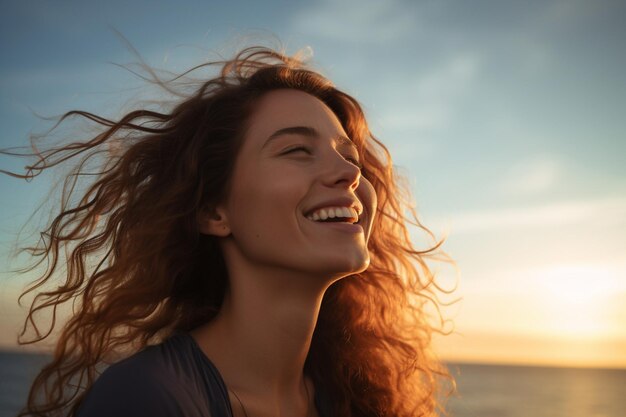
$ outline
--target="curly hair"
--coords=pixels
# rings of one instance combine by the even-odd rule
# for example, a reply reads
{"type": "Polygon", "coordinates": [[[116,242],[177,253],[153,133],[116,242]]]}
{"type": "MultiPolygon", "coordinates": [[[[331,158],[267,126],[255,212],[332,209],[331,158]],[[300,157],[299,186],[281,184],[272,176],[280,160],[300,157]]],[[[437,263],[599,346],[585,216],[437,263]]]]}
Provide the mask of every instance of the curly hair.
{"type": "Polygon", "coordinates": [[[69,111],[58,122],[78,116],[100,127],[98,134],[84,140],[28,153],[38,161],[26,167],[26,174],[11,174],[28,179],[52,167],[77,159],[63,189],[60,209],[37,244],[28,249],[38,265],[47,264],[44,273],[22,294],[35,293],[20,339],[22,345],[48,339],[56,325],[57,307],[71,302],[74,312],[61,327],[51,362],[41,370],[32,385],[27,404],[19,416],[75,414],[88,388],[93,384],[103,364],[163,340],[175,332],[188,331],[212,319],[220,309],[228,283],[228,273],[215,237],[199,233],[197,217],[202,208],[218,203],[227,193],[234,163],[247,123],[260,97],[275,89],[297,89],[318,98],[332,110],[362,155],[362,175],[373,184],[379,203],[368,245],[371,259],[368,269],[335,282],[326,290],[304,370],[314,382],[325,386],[333,406],[333,416],[430,416],[440,410],[439,395],[450,375],[429,349],[433,332],[439,331],[426,314],[427,304],[437,305],[438,286],[425,260],[438,252],[441,244],[418,220],[407,189],[394,169],[388,149],[370,133],[363,111],[358,102],[300,60],[266,48],[255,47],[242,50],[235,58],[201,65],[183,74],[205,66],[217,65],[222,68],[215,78],[203,82],[168,112],[137,109],[114,121],[85,111],[69,111]],[[412,245],[408,227],[412,224],[432,238],[433,246],[421,252],[412,245]],[[46,333],[38,330],[36,313],[52,310],[52,323],[46,333]],[[78,179],[94,178],[81,193],[76,186],[78,179]],[[31,325],[37,336],[24,340],[31,325]],[[62,275],[60,285],[53,277],[62,275]]]}

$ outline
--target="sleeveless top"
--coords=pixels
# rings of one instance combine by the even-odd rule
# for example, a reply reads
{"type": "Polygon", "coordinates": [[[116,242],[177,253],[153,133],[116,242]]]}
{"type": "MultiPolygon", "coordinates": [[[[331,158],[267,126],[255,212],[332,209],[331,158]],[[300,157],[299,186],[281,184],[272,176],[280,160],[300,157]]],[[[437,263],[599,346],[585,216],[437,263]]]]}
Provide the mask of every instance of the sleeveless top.
{"type": "MultiPolygon", "coordinates": [[[[200,348],[192,336],[186,333],[181,333],[173,336],[160,344],[149,347],[107,368],[90,388],[78,410],[77,417],[139,417],[143,416],[160,417],[232,417],[233,414],[227,388],[218,370],[200,348]]],[[[314,402],[321,417],[330,415],[328,404],[316,387],[314,402]]]]}

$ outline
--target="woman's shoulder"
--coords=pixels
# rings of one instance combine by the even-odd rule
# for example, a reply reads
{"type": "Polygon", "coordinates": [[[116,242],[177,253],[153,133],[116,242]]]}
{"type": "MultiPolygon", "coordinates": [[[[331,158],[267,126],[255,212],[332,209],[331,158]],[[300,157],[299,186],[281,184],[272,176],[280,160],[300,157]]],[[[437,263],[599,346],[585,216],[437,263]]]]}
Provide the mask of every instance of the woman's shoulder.
{"type": "Polygon", "coordinates": [[[195,350],[194,342],[189,335],[176,335],[158,345],[151,346],[127,358],[108,367],[100,376],[86,394],[78,413],[78,417],[122,416],[210,416],[209,410],[220,402],[214,393],[219,392],[220,380],[206,376],[206,364],[195,350]]]}

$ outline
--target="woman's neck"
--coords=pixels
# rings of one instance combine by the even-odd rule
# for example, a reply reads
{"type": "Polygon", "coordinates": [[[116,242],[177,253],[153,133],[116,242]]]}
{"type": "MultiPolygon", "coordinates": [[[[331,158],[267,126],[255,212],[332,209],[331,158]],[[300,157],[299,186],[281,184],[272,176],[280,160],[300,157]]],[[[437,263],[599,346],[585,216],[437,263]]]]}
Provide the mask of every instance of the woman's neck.
{"type": "Polygon", "coordinates": [[[308,276],[262,269],[246,270],[241,265],[230,272],[230,286],[220,313],[211,322],[196,329],[192,333],[200,346],[219,370],[229,388],[234,391],[248,404],[259,402],[271,403],[279,414],[304,415],[296,410],[302,407],[307,392],[303,373],[304,365],[310,346],[324,292],[329,283],[308,276]]]}

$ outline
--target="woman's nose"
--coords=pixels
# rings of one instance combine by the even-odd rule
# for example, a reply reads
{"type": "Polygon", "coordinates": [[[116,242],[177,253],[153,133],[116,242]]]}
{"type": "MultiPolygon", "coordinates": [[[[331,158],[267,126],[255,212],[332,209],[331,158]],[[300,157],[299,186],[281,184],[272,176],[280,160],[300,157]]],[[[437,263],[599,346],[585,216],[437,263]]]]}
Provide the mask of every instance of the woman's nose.
{"type": "Polygon", "coordinates": [[[353,190],[358,187],[361,174],[360,168],[352,162],[347,159],[336,151],[334,151],[328,158],[324,172],[324,181],[326,185],[334,187],[335,186],[342,185],[349,189],[353,190]]]}

